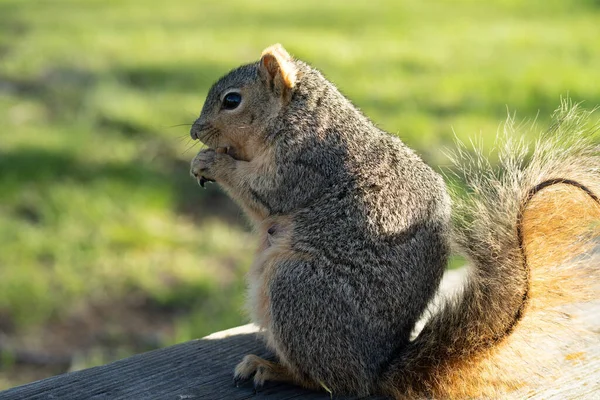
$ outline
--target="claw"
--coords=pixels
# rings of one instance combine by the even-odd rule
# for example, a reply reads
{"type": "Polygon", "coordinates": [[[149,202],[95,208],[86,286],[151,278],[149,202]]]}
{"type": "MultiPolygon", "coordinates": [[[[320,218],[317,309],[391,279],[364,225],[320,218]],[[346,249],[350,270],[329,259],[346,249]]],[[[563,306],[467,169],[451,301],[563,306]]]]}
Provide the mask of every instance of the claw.
{"type": "Polygon", "coordinates": [[[256,383],[256,380],[253,387],[254,393],[255,394],[256,394],[263,389],[264,385],[264,383],[256,383]]]}
{"type": "Polygon", "coordinates": [[[215,180],[206,178],[203,176],[201,176],[198,181],[199,185],[204,188],[205,188],[205,183],[208,182],[215,182],[215,180]]]}
{"type": "Polygon", "coordinates": [[[236,387],[240,387],[240,386],[245,384],[246,383],[250,380],[250,377],[234,376],[234,384],[236,387]]]}

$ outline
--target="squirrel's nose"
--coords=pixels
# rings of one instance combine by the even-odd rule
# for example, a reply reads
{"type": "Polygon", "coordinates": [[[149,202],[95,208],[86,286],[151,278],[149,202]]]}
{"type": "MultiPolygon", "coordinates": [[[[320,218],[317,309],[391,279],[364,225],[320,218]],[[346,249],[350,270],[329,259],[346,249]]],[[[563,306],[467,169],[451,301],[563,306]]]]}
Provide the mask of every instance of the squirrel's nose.
{"type": "Polygon", "coordinates": [[[193,124],[190,130],[190,135],[192,139],[193,140],[198,140],[199,124],[199,120],[196,120],[193,124]]]}

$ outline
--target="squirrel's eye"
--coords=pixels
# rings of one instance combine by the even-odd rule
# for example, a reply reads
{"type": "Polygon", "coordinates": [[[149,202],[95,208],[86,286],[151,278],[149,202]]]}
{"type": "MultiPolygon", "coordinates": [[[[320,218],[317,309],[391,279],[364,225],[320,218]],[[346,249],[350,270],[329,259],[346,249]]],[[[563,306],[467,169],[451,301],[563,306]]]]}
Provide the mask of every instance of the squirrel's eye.
{"type": "Polygon", "coordinates": [[[222,108],[228,110],[232,110],[238,107],[241,102],[242,98],[240,93],[236,92],[229,92],[223,99],[222,108]]]}

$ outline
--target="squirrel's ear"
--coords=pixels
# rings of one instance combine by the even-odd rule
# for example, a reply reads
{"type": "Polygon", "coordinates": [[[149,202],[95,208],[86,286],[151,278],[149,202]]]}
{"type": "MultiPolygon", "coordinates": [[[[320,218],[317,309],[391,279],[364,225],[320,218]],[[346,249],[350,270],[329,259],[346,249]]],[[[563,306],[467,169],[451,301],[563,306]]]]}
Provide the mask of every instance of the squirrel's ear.
{"type": "Polygon", "coordinates": [[[261,74],[273,88],[279,89],[283,92],[294,87],[297,76],[297,69],[293,62],[292,58],[280,44],[276,44],[269,47],[263,51],[259,65],[259,71],[261,74]]]}

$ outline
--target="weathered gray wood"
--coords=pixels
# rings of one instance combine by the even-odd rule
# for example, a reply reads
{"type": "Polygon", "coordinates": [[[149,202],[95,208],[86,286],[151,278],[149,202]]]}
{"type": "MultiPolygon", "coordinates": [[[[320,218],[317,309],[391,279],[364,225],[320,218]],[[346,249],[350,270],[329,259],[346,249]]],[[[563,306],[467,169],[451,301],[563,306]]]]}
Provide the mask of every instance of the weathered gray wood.
{"type": "MultiPolygon", "coordinates": [[[[242,387],[234,387],[232,379],[232,370],[243,356],[251,353],[268,357],[268,353],[256,335],[256,327],[247,325],[214,334],[206,338],[134,356],[106,365],[57,376],[8,390],[0,393],[0,400],[35,399],[169,399],[177,400],[190,399],[236,399],[259,398],[284,399],[330,399],[328,393],[315,393],[288,385],[278,384],[268,384],[256,394],[250,382],[242,387]]],[[[507,398],[558,399],[600,399],[600,300],[590,303],[574,305],[569,311],[573,317],[573,325],[593,330],[595,334],[583,342],[578,340],[576,332],[563,340],[552,349],[562,359],[564,375],[550,386],[524,388],[518,393],[513,393],[507,398]]],[[[441,291],[448,292],[459,284],[464,273],[452,272],[445,278],[441,291]]],[[[349,399],[352,397],[340,397],[334,399],[349,399]]]]}
{"type": "MultiPolygon", "coordinates": [[[[313,393],[288,385],[268,384],[255,395],[251,382],[238,388],[233,385],[233,369],[245,354],[252,353],[263,356],[269,355],[254,333],[229,334],[217,339],[213,338],[201,339],[138,355],[106,365],[57,376],[8,390],[0,393],[1,400],[68,399],[171,399],[175,400],[192,399],[225,399],[230,400],[267,397],[274,399],[331,399],[327,393],[313,393]]],[[[254,331],[253,326],[245,326],[242,332],[254,331]]]]}

